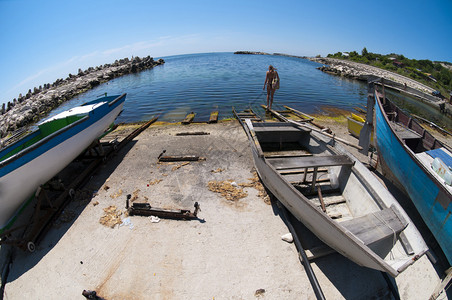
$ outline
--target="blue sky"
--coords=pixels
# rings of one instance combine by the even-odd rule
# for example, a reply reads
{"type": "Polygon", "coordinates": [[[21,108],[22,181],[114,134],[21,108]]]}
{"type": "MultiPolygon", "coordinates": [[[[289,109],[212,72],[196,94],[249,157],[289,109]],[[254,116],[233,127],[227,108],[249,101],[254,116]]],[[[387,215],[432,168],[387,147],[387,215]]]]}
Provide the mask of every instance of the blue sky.
{"type": "Polygon", "coordinates": [[[211,1],[167,0],[163,1],[109,0],[73,0],[69,1],[29,0],[0,0],[0,103],[6,102],[36,86],[53,82],[58,78],[65,78],[81,69],[112,62],[120,58],[149,55],[155,58],[179,54],[211,52],[232,52],[238,50],[247,50],[283,53],[308,56],[325,55],[339,51],[361,51],[365,46],[369,52],[384,54],[393,53],[404,54],[407,58],[436,60],[452,62],[452,0],[346,1],[287,1],[247,0],[211,1]]]}

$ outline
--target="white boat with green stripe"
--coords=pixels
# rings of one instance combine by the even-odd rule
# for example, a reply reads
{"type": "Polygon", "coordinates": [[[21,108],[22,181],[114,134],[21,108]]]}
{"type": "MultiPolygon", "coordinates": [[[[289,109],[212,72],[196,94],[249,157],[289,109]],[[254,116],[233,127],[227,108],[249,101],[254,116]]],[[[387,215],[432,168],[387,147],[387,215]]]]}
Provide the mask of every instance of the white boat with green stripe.
{"type": "Polygon", "coordinates": [[[97,99],[63,112],[48,119],[37,125],[37,129],[26,135],[17,141],[0,150],[0,231],[10,227],[20,209],[34,194],[39,187],[57,174],[73,160],[95,140],[100,137],[121,112],[126,96],[126,95],[107,96],[97,99]]]}

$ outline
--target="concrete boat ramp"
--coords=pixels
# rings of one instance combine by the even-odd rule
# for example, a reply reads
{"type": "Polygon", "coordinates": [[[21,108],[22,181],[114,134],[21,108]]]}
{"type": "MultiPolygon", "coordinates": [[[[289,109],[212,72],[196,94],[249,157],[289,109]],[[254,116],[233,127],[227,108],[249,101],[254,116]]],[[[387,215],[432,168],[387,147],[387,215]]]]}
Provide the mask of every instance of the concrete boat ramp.
{"type": "MultiPolygon", "coordinates": [[[[281,237],[289,231],[276,203],[260,195],[261,188],[254,178],[253,162],[246,135],[237,121],[213,124],[167,125],[152,125],[125,147],[110,161],[99,169],[84,188],[83,193],[69,204],[32,253],[15,248],[4,291],[4,299],[84,299],[81,293],[85,290],[96,291],[97,295],[105,299],[316,299],[294,244],[283,241],[281,237]],[[133,202],[148,202],[154,207],[193,210],[194,203],[199,202],[201,209],[196,220],[157,219],[143,216],[125,216],[125,201],[129,193],[133,202]],[[159,163],[158,158],[163,151],[166,156],[198,156],[200,160],[187,162],[159,163]],[[107,226],[123,218],[122,225],[107,226]],[[197,135],[176,135],[196,131],[197,135]]],[[[334,252],[311,263],[326,299],[393,299],[389,285],[380,272],[361,267],[334,252]]],[[[428,299],[439,282],[439,275],[426,255],[395,279],[390,280],[402,299],[428,299]]],[[[109,135],[121,134],[116,131],[109,135]]]]}

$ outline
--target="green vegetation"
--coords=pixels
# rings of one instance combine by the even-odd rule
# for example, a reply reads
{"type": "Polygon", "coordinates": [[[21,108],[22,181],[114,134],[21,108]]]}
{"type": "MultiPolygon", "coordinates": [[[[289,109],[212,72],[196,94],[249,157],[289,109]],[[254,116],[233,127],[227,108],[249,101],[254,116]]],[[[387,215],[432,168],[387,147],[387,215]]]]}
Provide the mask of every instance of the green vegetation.
{"type": "Polygon", "coordinates": [[[356,51],[348,52],[338,52],[334,54],[328,54],[327,57],[348,60],[371,65],[383,69],[395,72],[401,75],[411,78],[435,89],[441,92],[441,94],[447,98],[449,98],[449,94],[452,89],[452,64],[448,62],[433,62],[429,60],[420,60],[410,59],[398,54],[393,54],[383,55],[370,52],[364,47],[360,55],[356,51]]]}

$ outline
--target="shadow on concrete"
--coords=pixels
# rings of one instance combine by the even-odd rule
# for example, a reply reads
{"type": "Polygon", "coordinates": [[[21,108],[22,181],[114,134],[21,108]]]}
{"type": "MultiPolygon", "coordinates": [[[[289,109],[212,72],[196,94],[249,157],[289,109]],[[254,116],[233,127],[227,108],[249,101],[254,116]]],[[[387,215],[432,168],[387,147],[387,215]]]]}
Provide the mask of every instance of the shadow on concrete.
{"type": "MultiPolygon", "coordinates": [[[[97,191],[103,186],[107,179],[114,171],[126,155],[134,146],[137,141],[131,141],[111,157],[107,162],[102,164],[94,170],[78,189],[75,194],[80,191],[85,195],[78,199],[72,199],[51,224],[49,229],[43,233],[41,238],[36,243],[36,251],[32,252],[14,247],[1,247],[0,251],[0,255],[8,255],[2,252],[11,251],[11,267],[5,283],[11,282],[17,279],[37,264],[41,259],[47,255],[71,227],[94,196],[97,191]]],[[[69,165],[56,176],[62,180],[65,185],[69,185],[83,170],[83,168],[86,164],[77,159],[69,165]]],[[[16,222],[20,224],[28,222],[36,204],[28,206],[24,212],[16,222]]],[[[125,195],[124,197],[124,206],[125,204],[125,195]]],[[[18,232],[17,236],[20,236],[18,232]]]]}
{"type": "MultiPolygon", "coordinates": [[[[334,253],[316,259],[310,263],[315,264],[330,281],[345,299],[392,299],[391,291],[397,295],[399,295],[395,279],[379,271],[360,266],[335,251],[334,253]]],[[[279,215],[286,225],[290,222],[294,228],[304,250],[308,250],[321,247],[328,247],[314,234],[287,210],[287,214],[288,220],[284,218],[284,214],[282,214],[277,199],[264,185],[266,192],[270,197],[272,209],[275,216],[279,215]]],[[[300,267],[304,267],[303,266],[300,260],[300,267]]]]}
{"type": "Polygon", "coordinates": [[[437,261],[436,263],[432,261],[433,264],[440,277],[444,275],[445,270],[450,267],[448,262],[441,248],[432,233],[423,220],[412,201],[404,190],[387,178],[378,171],[374,171],[374,174],[378,176],[384,183],[390,192],[403,208],[415,225],[421,234],[424,240],[437,261]]]}
{"type": "MultiPolygon", "coordinates": [[[[336,252],[327,256],[318,258],[310,263],[316,265],[338,290],[345,299],[381,298],[400,299],[399,291],[395,279],[390,276],[379,271],[360,266],[336,252]]],[[[383,181],[388,189],[404,209],[419,230],[428,246],[432,252],[436,262],[432,262],[436,272],[440,278],[444,277],[445,272],[449,266],[446,258],[434,237],[422,219],[411,200],[405,193],[389,180],[380,173],[376,171],[374,173],[383,181]]],[[[279,214],[285,224],[290,221],[301,241],[302,245],[305,250],[313,249],[319,247],[327,246],[305,226],[299,221],[287,210],[289,220],[284,219],[277,204],[277,199],[266,189],[267,193],[271,196],[272,209],[275,216],[279,214]]],[[[452,297],[452,291],[448,290],[447,295],[448,299],[452,297]]]]}
{"type": "MultiPolygon", "coordinates": [[[[341,294],[346,299],[391,299],[391,292],[387,282],[381,272],[379,271],[360,266],[338,253],[335,252],[311,261],[311,266],[315,264],[341,294]]],[[[299,221],[287,210],[288,220],[284,219],[281,213],[281,217],[284,223],[291,222],[302,245],[305,251],[321,247],[328,247],[315,235],[305,226],[299,221]]],[[[394,286],[396,287],[394,278],[390,278],[394,286]]],[[[319,286],[323,289],[325,287],[319,286]]],[[[398,293],[397,289],[395,292],[398,293]]]]}
{"type": "MultiPolygon", "coordinates": [[[[440,278],[445,277],[445,272],[450,266],[446,257],[440,246],[428,227],[427,226],[408,195],[403,189],[379,172],[374,170],[373,172],[380,179],[383,181],[387,188],[403,208],[415,225],[421,234],[430,250],[428,256],[435,270],[440,278]]],[[[448,299],[452,299],[452,289],[449,289],[446,293],[448,299]]]]}

